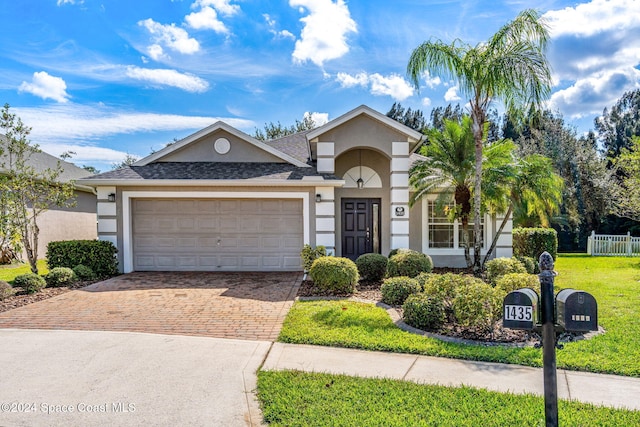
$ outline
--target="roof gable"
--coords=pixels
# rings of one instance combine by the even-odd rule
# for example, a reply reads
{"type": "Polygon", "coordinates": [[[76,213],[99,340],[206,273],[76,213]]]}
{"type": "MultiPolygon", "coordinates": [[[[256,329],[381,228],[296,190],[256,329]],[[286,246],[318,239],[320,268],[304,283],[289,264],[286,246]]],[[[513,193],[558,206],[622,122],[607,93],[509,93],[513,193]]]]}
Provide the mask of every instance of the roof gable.
{"type": "Polygon", "coordinates": [[[133,166],[144,166],[155,162],[182,161],[186,162],[201,161],[260,163],[265,162],[276,162],[289,163],[298,167],[310,167],[306,163],[274,148],[242,132],[223,122],[218,121],[212,125],[166,147],[136,162],[133,166]],[[216,143],[222,137],[229,142],[227,150],[217,150],[216,143]]]}
{"type": "Polygon", "coordinates": [[[307,138],[310,140],[317,138],[330,131],[359,116],[364,115],[389,127],[405,136],[412,146],[417,143],[422,139],[423,135],[419,132],[412,129],[383,114],[376,111],[365,105],[361,105],[337,118],[328,122],[322,126],[314,129],[307,134],[307,138]]]}

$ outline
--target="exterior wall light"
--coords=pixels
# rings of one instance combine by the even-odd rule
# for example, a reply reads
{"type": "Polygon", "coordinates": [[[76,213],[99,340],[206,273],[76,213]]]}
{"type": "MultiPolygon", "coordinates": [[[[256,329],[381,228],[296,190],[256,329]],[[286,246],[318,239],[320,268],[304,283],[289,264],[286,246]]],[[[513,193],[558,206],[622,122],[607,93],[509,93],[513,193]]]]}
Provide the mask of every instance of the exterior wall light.
{"type": "Polygon", "coordinates": [[[116,200],[116,194],[114,193],[109,193],[107,198],[109,202],[115,202],[116,200]]]}
{"type": "Polygon", "coordinates": [[[315,200],[318,204],[319,203],[322,201],[322,197],[321,194],[316,194],[315,196],[315,200]]]}

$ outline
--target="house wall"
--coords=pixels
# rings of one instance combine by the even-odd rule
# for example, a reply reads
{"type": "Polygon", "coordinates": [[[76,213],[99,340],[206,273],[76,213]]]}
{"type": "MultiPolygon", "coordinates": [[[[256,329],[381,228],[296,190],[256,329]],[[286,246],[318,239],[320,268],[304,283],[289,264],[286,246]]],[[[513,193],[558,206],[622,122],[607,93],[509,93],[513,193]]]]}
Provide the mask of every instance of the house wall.
{"type": "Polygon", "coordinates": [[[220,130],[169,154],[158,161],[165,162],[266,162],[285,163],[283,160],[223,130],[220,130]],[[214,148],[214,143],[220,138],[226,138],[230,144],[230,150],[225,154],[218,154],[214,148]]]}
{"type": "MultiPolygon", "coordinates": [[[[96,196],[90,193],[79,191],[75,191],[76,203],[75,207],[62,208],[54,207],[43,213],[38,220],[38,225],[40,230],[38,247],[38,258],[42,259],[46,257],[47,244],[52,241],[84,239],[97,239],[96,196]]],[[[26,260],[26,253],[23,252],[22,257],[26,260]]]]}

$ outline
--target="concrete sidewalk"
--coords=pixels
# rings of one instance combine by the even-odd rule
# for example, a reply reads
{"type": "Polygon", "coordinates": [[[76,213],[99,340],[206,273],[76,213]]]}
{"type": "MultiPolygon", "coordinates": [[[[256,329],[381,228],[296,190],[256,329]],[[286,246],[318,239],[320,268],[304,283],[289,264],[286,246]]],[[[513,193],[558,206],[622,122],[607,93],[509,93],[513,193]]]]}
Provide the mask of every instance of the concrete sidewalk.
{"type": "MultiPolygon", "coordinates": [[[[466,361],[443,358],[305,345],[274,343],[262,368],[264,370],[298,370],[308,372],[321,372],[354,376],[388,378],[411,381],[424,384],[437,384],[451,386],[466,385],[500,392],[544,394],[542,368],[536,368],[496,363],[466,361]]],[[[558,390],[559,399],[573,400],[607,406],[640,410],[640,378],[635,378],[570,371],[557,370],[558,390]]]]}

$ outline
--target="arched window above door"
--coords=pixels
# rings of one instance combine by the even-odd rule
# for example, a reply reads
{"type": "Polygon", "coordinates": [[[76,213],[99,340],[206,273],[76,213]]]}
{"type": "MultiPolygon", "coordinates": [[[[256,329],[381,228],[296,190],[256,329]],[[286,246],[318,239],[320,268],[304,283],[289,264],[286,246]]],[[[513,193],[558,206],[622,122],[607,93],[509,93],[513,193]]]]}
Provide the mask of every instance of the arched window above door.
{"type": "Polygon", "coordinates": [[[344,188],[358,188],[357,180],[361,178],[364,183],[363,188],[382,188],[382,182],[380,176],[372,169],[366,166],[355,166],[347,171],[342,178],[345,182],[344,188]]]}

